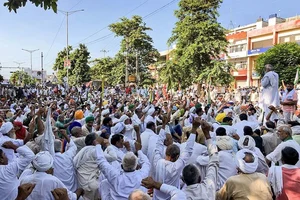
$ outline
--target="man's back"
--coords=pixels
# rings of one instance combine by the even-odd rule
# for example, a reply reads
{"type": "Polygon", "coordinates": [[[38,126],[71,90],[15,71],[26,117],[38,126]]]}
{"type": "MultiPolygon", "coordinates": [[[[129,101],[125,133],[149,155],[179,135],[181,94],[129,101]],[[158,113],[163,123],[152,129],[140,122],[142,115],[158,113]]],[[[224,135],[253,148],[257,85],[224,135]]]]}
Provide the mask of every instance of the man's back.
{"type": "Polygon", "coordinates": [[[230,177],[222,188],[217,194],[217,199],[221,200],[224,199],[245,200],[272,200],[272,196],[271,189],[268,183],[266,176],[260,173],[255,173],[251,174],[241,174],[236,176],[230,177]]]}
{"type": "MultiPolygon", "coordinates": [[[[64,184],[57,178],[56,177],[51,175],[44,172],[36,172],[33,174],[25,177],[21,180],[21,184],[30,183],[32,183],[36,185],[34,189],[30,195],[28,196],[27,200],[35,200],[40,199],[47,200],[54,199],[54,198],[51,192],[52,191],[57,188],[66,188],[64,184]]],[[[69,191],[68,190],[68,195],[69,199],[77,199],[77,198],[76,194],[69,191]]]]}

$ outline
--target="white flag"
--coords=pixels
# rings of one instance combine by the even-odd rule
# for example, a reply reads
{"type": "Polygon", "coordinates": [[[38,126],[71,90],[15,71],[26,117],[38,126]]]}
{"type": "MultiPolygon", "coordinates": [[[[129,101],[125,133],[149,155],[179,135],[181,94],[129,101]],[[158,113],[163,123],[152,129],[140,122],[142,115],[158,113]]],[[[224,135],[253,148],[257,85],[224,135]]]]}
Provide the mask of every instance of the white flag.
{"type": "Polygon", "coordinates": [[[299,69],[298,67],[296,74],[294,82],[294,85],[297,85],[298,84],[299,76],[299,69]]]}
{"type": "Polygon", "coordinates": [[[48,108],[47,116],[46,121],[45,128],[42,140],[42,151],[47,151],[52,155],[54,156],[55,154],[54,147],[54,143],[55,137],[52,130],[51,121],[51,108],[48,108]]]}

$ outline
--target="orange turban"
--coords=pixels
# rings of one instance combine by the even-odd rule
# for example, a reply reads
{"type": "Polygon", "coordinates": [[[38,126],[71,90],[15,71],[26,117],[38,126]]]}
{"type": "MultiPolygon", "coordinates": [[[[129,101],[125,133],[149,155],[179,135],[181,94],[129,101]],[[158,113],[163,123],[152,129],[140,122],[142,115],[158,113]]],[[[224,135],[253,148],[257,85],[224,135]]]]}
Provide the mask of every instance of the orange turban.
{"type": "Polygon", "coordinates": [[[75,118],[75,120],[80,120],[84,118],[84,114],[82,110],[77,110],[79,111],[76,111],[74,116],[75,118]]]}

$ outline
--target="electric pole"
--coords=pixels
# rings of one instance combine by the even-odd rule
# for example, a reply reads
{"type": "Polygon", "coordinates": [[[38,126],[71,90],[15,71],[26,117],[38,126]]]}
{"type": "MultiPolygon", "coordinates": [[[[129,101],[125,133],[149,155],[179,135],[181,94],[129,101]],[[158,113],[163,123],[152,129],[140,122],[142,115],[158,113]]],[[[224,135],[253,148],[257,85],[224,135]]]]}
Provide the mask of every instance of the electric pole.
{"type": "Polygon", "coordinates": [[[104,58],[106,57],[106,53],[110,52],[107,50],[100,50],[100,53],[101,51],[104,55],[103,59],[104,58]]]}
{"type": "Polygon", "coordinates": [[[69,58],[69,54],[68,49],[69,43],[68,39],[69,41],[68,35],[69,35],[68,31],[69,33],[68,26],[68,19],[69,15],[71,15],[77,12],[81,12],[85,10],[83,9],[79,10],[71,11],[67,11],[57,10],[66,16],[67,20],[66,19],[67,23],[67,32],[66,30],[67,37],[67,41],[66,52],[67,50],[66,55],[67,53],[66,57],[66,61],[65,64],[66,62],[67,72],[67,85],[69,82],[69,73],[68,73],[70,65],[69,58]]]}
{"type": "Polygon", "coordinates": [[[31,79],[32,77],[32,73],[33,69],[32,66],[33,68],[32,63],[32,53],[39,50],[40,49],[32,50],[22,49],[22,50],[30,53],[30,57],[31,67],[31,79]]]}
{"type": "Polygon", "coordinates": [[[129,45],[128,38],[126,38],[126,62],[125,77],[125,88],[127,86],[128,82],[128,74],[129,60],[128,56],[129,52],[129,45]]]}
{"type": "Polygon", "coordinates": [[[41,81],[42,87],[43,85],[43,77],[44,79],[43,74],[43,52],[41,52],[41,74],[42,72],[41,76],[42,76],[41,81]]]}
{"type": "Polygon", "coordinates": [[[139,65],[138,58],[138,51],[136,51],[136,82],[138,86],[138,69],[139,65]]]}

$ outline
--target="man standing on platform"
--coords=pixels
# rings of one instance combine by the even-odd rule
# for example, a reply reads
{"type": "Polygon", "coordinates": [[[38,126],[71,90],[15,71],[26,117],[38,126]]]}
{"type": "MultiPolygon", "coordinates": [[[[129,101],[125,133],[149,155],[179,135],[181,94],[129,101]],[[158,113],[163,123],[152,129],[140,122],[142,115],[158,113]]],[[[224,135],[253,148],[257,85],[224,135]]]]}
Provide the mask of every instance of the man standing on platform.
{"type": "MultiPolygon", "coordinates": [[[[266,66],[265,64],[265,70],[266,72],[264,76],[261,81],[262,91],[260,98],[261,109],[262,108],[263,109],[264,117],[265,119],[268,115],[270,111],[271,110],[267,107],[271,106],[278,107],[280,104],[278,87],[279,83],[279,77],[277,73],[273,71],[273,67],[271,64],[267,64],[266,66]]],[[[264,119],[263,119],[264,121],[266,120],[264,119]]]]}

